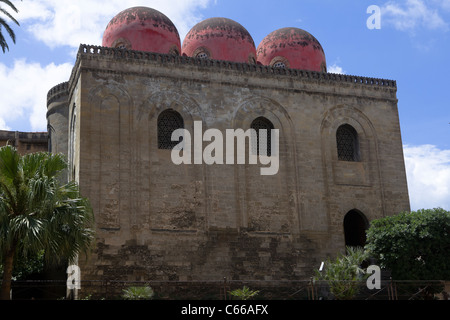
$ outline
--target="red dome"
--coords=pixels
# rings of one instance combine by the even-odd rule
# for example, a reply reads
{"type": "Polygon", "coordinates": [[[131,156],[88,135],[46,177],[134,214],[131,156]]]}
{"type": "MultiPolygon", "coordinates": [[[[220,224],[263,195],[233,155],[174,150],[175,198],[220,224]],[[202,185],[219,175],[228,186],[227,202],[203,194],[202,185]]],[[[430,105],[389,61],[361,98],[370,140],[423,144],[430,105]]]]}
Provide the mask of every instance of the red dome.
{"type": "Polygon", "coordinates": [[[301,29],[295,28],[282,28],[271,33],[264,38],[257,49],[257,57],[258,63],[265,65],[283,67],[321,72],[326,72],[326,60],[324,51],[321,45],[316,38],[309,33],[301,29]]]}
{"type": "Polygon", "coordinates": [[[240,24],[232,20],[225,18],[209,18],[199,23],[192,28],[186,36],[182,48],[182,54],[187,56],[246,63],[256,63],[256,50],[254,42],[248,31],[240,24]]]}
{"type": "Polygon", "coordinates": [[[170,19],[160,12],[151,8],[143,7],[134,7],[125,10],[116,15],[109,23],[104,33],[102,45],[108,47],[121,47],[133,50],[163,53],[165,54],[170,53],[179,54],[181,51],[181,43],[178,31],[170,19]]]}

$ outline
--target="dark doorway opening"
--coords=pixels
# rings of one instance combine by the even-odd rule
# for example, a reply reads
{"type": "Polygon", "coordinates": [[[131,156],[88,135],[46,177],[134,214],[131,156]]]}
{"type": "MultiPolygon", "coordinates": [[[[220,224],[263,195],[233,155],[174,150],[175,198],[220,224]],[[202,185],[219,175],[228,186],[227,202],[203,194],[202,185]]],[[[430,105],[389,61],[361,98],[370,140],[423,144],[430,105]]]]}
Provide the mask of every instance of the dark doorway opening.
{"type": "Polygon", "coordinates": [[[365,216],[360,212],[356,210],[350,210],[344,218],[344,224],[345,242],[346,246],[357,247],[364,247],[366,243],[366,231],[368,228],[368,222],[365,216]]]}

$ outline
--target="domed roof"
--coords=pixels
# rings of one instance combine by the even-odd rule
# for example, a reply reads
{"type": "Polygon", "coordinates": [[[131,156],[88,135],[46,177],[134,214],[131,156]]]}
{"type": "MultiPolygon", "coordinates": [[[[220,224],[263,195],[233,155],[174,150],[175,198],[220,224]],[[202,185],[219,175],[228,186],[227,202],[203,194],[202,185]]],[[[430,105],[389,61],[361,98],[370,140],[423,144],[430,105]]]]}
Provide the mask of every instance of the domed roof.
{"type": "Polygon", "coordinates": [[[181,50],[181,43],[179,34],[176,28],[170,19],[160,12],[154,9],[146,7],[132,7],[121,12],[114,17],[109,23],[104,33],[103,38],[102,45],[108,47],[120,47],[132,50],[154,52],[167,54],[169,53],[180,54],[181,50]]]}
{"type": "Polygon", "coordinates": [[[263,39],[257,49],[257,57],[258,63],[276,67],[286,67],[294,69],[298,69],[321,72],[326,72],[326,60],[324,51],[321,45],[317,39],[309,33],[299,28],[283,28],[272,32],[263,39]]]}
{"type": "Polygon", "coordinates": [[[184,40],[182,47],[182,54],[192,57],[207,58],[211,59],[247,63],[252,63],[256,64],[256,48],[253,39],[247,30],[240,24],[230,19],[224,18],[217,17],[207,19],[197,24],[189,31],[184,40]]]}

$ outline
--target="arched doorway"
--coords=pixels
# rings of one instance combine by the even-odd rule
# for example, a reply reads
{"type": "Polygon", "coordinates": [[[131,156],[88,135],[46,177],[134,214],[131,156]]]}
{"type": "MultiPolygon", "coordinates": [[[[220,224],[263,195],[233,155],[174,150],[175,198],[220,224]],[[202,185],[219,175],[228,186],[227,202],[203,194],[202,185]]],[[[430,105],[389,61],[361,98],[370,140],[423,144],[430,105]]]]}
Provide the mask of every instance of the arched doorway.
{"type": "Polygon", "coordinates": [[[355,247],[364,247],[366,240],[366,231],[368,228],[368,221],[364,214],[356,210],[351,210],[345,215],[344,220],[344,224],[345,244],[346,246],[355,247]]]}

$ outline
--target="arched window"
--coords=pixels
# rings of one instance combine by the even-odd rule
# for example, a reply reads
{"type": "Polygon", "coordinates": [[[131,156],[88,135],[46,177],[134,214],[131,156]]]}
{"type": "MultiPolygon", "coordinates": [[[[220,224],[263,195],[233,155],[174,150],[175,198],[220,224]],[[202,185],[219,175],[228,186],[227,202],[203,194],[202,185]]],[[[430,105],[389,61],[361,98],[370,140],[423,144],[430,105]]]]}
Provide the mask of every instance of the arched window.
{"type": "Polygon", "coordinates": [[[112,47],[123,50],[129,50],[131,49],[131,45],[130,41],[124,38],[121,38],[117,39],[113,42],[112,47]]]}
{"type": "Polygon", "coordinates": [[[184,123],[183,119],[179,113],[173,110],[165,110],[159,115],[158,120],[158,149],[166,149],[171,150],[182,141],[180,137],[180,141],[171,141],[172,133],[177,129],[184,129],[184,123]]]}
{"type": "Polygon", "coordinates": [[[272,66],[275,68],[286,68],[286,66],[284,62],[280,61],[278,62],[277,62],[272,66]]]}
{"type": "Polygon", "coordinates": [[[290,66],[289,60],[282,56],[277,56],[271,60],[270,65],[271,66],[275,68],[289,68],[290,66]]]}
{"type": "Polygon", "coordinates": [[[174,45],[170,48],[169,53],[169,54],[177,56],[181,55],[180,54],[180,53],[177,47],[175,46],[177,45],[174,45]]]}
{"type": "Polygon", "coordinates": [[[260,144],[261,146],[262,155],[271,156],[271,130],[275,128],[270,121],[264,117],[259,117],[254,120],[251,125],[251,129],[256,130],[257,139],[257,143],[252,145],[252,152],[255,154],[260,155],[260,144]],[[266,140],[262,141],[260,138],[260,130],[266,130],[266,140]]]}
{"type": "Polygon", "coordinates": [[[73,111],[69,135],[70,133],[69,144],[69,164],[72,169],[71,174],[73,175],[69,178],[72,180],[75,180],[76,171],[75,160],[75,153],[77,141],[76,140],[77,137],[76,132],[77,119],[76,106],[77,105],[73,104],[73,111]]]}
{"type": "Polygon", "coordinates": [[[209,49],[205,47],[198,47],[193,53],[193,57],[203,59],[210,59],[211,57],[211,53],[209,49]]]}
{"type": "Polygon", "coordinates": [[[55,136],[54,132],[56,131],[54,129],[49,123],[47,127],[48,128],[47,133],[48,131],[48,152],[51,153],[52,153],[53,145],[53,140],[52,140],[55,136]]]}
{"type": "Polygon", "coordinates": [[[208,59],[209,57],[207,52],[203,51],[201,52],[199,52],[196,56],[197,58],[204,59],[208,59]]]}
{"type": "Polygon", "coordinates": [[[356,210],[350,210],[344,218],[344,226],[345,242],[346,246],[359,247],[363,247],[366,243],[366,231],[368,227],[368,222],[366,218],[363,214],[356,210]]]}
{"type": "Polygon", "coordinates": [[[350,125],[346,124],[339,127],[336,133],[338,159],[342,161],[359,161],[359,147],[358,136],[356,130],[350,125]]]}

